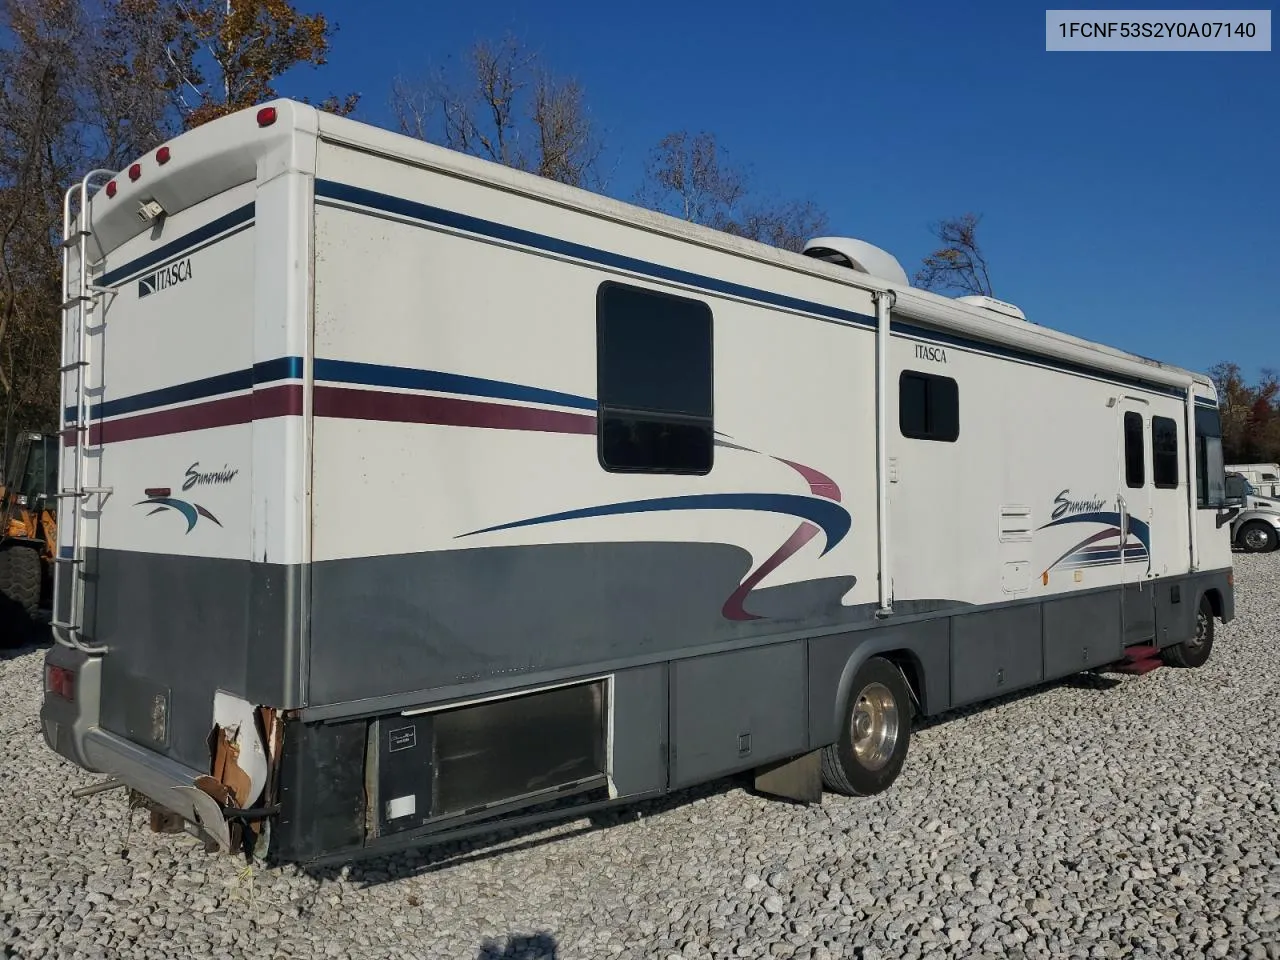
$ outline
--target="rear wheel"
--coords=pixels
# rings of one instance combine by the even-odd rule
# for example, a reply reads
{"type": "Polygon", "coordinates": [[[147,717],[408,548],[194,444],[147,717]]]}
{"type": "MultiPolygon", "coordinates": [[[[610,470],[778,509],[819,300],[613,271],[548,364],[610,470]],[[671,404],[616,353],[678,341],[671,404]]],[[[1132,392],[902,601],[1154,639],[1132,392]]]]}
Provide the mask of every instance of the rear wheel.
{"type": "Polygon", "coordinates": [[[1210,657],[1215,633],[1213,612],[1207,597],[1202,597],[1196,618],[1195,631],[1192,637],[1162,650],[1162,656],[1166,663],[1173,666],[1188,668],[1196,668],[1202,666],[1210,657]]]}
{"type": "Polygon", "coordinates": [[[913,710],[910,691],[900,670],[884,658],[873,657],[860,667],[854,679],[837,740],[822,751],[822,771],[824,784],[829,790],[851,796],[866,796],[884,791],[897,779],[907,756],[913,710]]]}
{"type": "Polygon", "coordinates": [[[1261,521],[1250,521],[1242,527],[1238,537],[1239,544],[1247,552],[1270,552],[1280,546],[1280,537],[1274,527],[1261,521]]]}
{"type": "Polygon", "coordinates": [[[35,548],[19,544],[11,544],[0,548],[0,646],[17,646],[26,641],[30,635],[40,599],[43,573],[40,555],[35,548]]]}

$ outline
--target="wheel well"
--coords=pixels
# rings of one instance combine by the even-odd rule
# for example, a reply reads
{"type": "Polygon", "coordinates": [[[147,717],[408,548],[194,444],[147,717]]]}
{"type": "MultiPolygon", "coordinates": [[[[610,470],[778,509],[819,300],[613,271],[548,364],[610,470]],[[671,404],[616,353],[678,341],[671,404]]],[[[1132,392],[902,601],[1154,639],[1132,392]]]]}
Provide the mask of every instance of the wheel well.
{"type": "Polygon", "coordinates": [[[887,660],[899,668],[902,672],[906,681],[917,712],[922,712],[922,706],[924,693],[923,682],[923,671],[915,655],[911,651],[903,649],[880,652],[875,655],[887,660]]]}
{"type": "Polygon", "coordinates": [[[1214,617],[1220,620],[1223,618],[1223,602],[1220,592],[1215,588],[1211,588],[1205,592],[1204,597],[1208,602],[1212,613],[1214,617]]]}

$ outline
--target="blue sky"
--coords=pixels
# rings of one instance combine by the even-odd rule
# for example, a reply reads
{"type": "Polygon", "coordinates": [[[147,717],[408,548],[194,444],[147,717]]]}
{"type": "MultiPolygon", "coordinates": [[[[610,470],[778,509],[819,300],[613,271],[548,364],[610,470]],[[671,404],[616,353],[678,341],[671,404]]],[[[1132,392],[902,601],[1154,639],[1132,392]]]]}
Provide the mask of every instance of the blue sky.
{"type": "Polygon", "coordinates": [[[929,223],[970,210],[982,214],[981,235],[997,296],[1017,303],[1039,323],[1194,369],[1233,359],[1252,377],[1262,366],[1280,367],[1280,313],[1275,294],[1280,262],[1280,53],[1046,53],[1044,6],[1008,4],[696,3],[653,0],[647,4],[555,3],[413,4],[395,0],[301,0],[300,8],[325,12],[338,27],[327,67],[290,76],[283,93],[361,92],[360,120],[392,126],[388,92],[396,73],[421,74],[464,51],[474,40],[513,31],[539,52],[546,66],[580,80],[608,148],[612,194],[630,196],[646,152],[665,132],[680,128],[713,131],[766,195],[813,198],[829,215],[832,233],[856,236],[890,250],[911,274],[932,247],[929,223]]]}

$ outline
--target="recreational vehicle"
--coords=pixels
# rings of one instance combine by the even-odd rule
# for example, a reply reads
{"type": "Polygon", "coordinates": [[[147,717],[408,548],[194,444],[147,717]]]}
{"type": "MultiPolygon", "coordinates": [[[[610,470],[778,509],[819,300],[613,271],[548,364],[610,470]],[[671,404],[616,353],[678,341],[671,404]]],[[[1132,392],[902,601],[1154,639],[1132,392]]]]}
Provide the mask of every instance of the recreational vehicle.
{"type": "Polygon", "coordinates": [[[1271,498],[1280,498],[1280,464],[1270,463],[1254,463],[1248,464],[1227,465],[1225,469],[1229,473],[1238,473],[1253,486],[1256,495],[1271,498]]]}
{"type": "Polygon", "coordinates": [[[47,655],[42,725],[50,749],[151,805],[155,824],[281,861],[339,860],[638,801],[731,775],[754,776],[760,791],[807,801],[886,790],[907,760],[911,721],[1085,671],[1136,662],[1199,666],[1210,656],[1215,626],[1234,615],[1218,404],[1209,378],[1057,332],[1004,303],[914,290],[894,257],[863,241],[826,236],[796,254],[730,236],[283,100],[184,132],[123,171],[93,172],[66,194],[61,492],[54,646],[47,655]]]}

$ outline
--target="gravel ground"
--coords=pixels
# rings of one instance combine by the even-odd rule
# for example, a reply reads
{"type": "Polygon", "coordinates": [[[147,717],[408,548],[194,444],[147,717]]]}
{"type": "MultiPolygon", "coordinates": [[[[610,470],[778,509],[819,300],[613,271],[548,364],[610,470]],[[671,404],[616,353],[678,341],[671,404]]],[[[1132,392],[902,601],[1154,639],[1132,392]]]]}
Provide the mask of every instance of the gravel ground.
{"type": "Polygon", "coordinates": [[[1219,630],[1213,659],[1199,671],[1164,669],[1145,676],[1079,680],[954,715],[917,732],[904,774],[890,793],[860,801],[830,796],[816,809],[757,798],[735,782],[721,783],[618,818],[602,831],[577,822],[494,845],[364,863],[337,874],[252,868],[228,857],[209,856],[191,837],[151,835],[141,812],[129,813],[119,792],[73,802],[68,790],[93,780],[48,753],[36,728],[42,651],[29,649],[0,661],[0,812],[0,950],[6,957],[431,958],[801,957],[808,958],[1080,957],[1280,957],[1280,555],[1237,556],[1237,621],[1219,630]]]}

